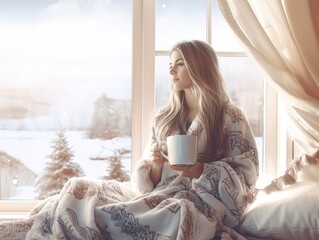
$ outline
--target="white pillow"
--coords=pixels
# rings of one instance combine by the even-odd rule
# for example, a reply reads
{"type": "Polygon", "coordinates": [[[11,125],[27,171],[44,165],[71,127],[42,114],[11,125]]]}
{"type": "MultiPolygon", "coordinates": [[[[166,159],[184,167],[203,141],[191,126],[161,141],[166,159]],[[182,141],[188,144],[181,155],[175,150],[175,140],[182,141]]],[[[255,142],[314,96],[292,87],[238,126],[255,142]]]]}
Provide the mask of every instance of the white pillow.
{"type": "Polygon", "coordinates": [[[297,181],[301,182],[310,181],[314,181],[319,182],[319,163],[305,166],[298,172],[297,177],[298,177],[297,181]]]}
{"type": "Polygon", "coordinates": [[[283,190],[262,196],[260,195],[257,199],[250,207],[245,218],[240,226],[240,231],[242,234],[256,237],[268,237],[272,239],[296,239],[301,240],[305,239],[310,240],[319,240],[319,182],[308,181],[306,182],[299,182],[283,190]]]}

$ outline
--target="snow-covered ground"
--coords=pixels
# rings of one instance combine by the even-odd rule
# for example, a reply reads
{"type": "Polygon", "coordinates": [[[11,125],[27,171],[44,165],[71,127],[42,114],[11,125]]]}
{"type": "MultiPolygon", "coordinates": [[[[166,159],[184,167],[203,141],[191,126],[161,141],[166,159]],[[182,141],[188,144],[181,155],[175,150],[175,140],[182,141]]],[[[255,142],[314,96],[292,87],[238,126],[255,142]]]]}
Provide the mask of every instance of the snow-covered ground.
{"type": "MultiPolygon", "coordinates": [[[[41,174],[46,163],[51,160],[47,156],[53,152],[53,140],[57,139],[56,132],[52,131],[6,131],[0,130],[0,151],[3,151],[21,161],[24,165],[37,174],[41,174]]],[[[99,160],[92,160],[89,158],[99,156],[113,155],[112,150],[125,148],[123,149],[131,150],[131,138],[127,137],[115,138],[111,140],[102,141],[98,139],[87,139],[85,131],[66,131],[65,136],[74,155],[74,161],[80,164],[87,177],[98,178],[107,174],[108,161],[99,160]]],[[[19,186],[14,196],[10,197],[13,199],[25,199],[27,198],[34,199],[35,195],[32,186],[19,186]]],[[[122,159],[122,163],[127,171],[131,172],[131,158],[129,156],[122,159]]]]}

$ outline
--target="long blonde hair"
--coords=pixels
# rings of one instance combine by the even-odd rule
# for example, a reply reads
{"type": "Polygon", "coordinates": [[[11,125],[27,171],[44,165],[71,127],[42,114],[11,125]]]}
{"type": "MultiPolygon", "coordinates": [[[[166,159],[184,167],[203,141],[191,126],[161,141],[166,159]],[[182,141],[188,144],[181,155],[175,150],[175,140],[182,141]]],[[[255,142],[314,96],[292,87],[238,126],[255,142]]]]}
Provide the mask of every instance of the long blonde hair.
{"type": "MultiPolygon", "coordinates": [[[[176,44],[171,50],[171,52],[176,50],[180,52],[184,60],[186,68],[193,83],[192,88],[192,92],[197,100],[198,112],[198,118],[200,125],[199,131],[204,131],[206,138],[206,144],[203,155],[199,156],[199,161],[209,161],[214,159],[222,153],[226,144],[226,138],[223,126],[223,115],[227,106],[231,101],[226,91],[224,81],[219,70],[217,55],[211,46],[202,41],[196,40],[190,41],[183,41],[176,44]]],[[[155,132],[157,140],[164,140],[167,136],[171,135],[177,131],[181,134],[186,134],[187,128],[188,110],[186,104],[184,91],[174,91],[172,84],[170,87],[170,98],[167,106],[159,110],[154,119],[155,132]]]]}

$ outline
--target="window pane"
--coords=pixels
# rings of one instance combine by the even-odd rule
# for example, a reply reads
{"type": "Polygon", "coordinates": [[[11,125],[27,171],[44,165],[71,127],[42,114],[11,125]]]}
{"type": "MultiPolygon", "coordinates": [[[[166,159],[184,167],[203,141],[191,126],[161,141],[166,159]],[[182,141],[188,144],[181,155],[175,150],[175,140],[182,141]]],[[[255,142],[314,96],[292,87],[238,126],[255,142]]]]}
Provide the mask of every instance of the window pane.
{"type": "Polygon", "coordinates": [[[171,48],[173,44],[181,40],[193,39],[206,40],[206,0],[157,0],[156,5],[156,50],[166,50],[171,48]]]}
{"type": "Polygon", "coordinates": [[[156,99],[155,103],[157,109],[167,103],[169,98],[169,81],[170,77],[169,72],[169,57],[167,56],[157,56],[155,59],[155,73],[156,99]]]}
{"type": "MultiPolygon", "coordinates": [[[[264,135],[263,130],[264,122],[263,124],[264,100],[264,82],[263,75],[254,63],[247,57],[220,57],[219,62],[222,74],[226,82],[226,86],[232,100],[236,103],[243,107],[243,108],[246,113],[256,139],[258,150],[260,163],[262,163],[263,153],[263,137],[264,135]]],[[[260,164],[260,172],[261,170],[262,164],[260,164]]]]}
{"type": "Polygon", "coordinates": [[[212,0],[212,44],[215,50],[218,51],[243,51],[242,45],[241,44],[239,40],[227,23],[224,18],[218,7],[217,0],[212,0]]]}
{"type": "MultiPolygon", "coordinates": [[[[262,162],[263,154],[263,105],[264,93],[263,88],[264,82],[262,74],[252,62],[246,57],[219,57],[219,62],[222,74],[226,82],[226,86],[232,100],[236,103],[243,107],[243,108],[246,113],[253,131],[256,138],[257,145],[260,158],[260,162],[262,162]]],[[[155,74],[156,82],[156,107],[157,109],[167,103],[169,96],[168,89],[169,83],[168,64],[170,59],[166,56],[158,56],[156,59],[156,70],[155,74]]]]}
{"type": "MultiPolygon", "coordinates": [[[[116,170],[126,177],[126,173],[130,175],[131,165],[131,59],[132,32],[131,25],[127,23],[132,21],[132,1],[128,0],[115,1],[107,0],[97,1],[93,0],[57,1],[0,1],[0,8],[0,159],[0,199],[37,199],[39,189],[34,185],[45,173],[49,162],[68,161],[75,162],[77,167],[83,171],[84,176],[97,178],[115,176],[109,167],[111,162],[121,161],[121,168],[116,170]]],[[[59,173],[71,178],[74,174],[66,171],[67,165],[53,166],[52,175],[56,183],[62,181],[59,173]]]]}

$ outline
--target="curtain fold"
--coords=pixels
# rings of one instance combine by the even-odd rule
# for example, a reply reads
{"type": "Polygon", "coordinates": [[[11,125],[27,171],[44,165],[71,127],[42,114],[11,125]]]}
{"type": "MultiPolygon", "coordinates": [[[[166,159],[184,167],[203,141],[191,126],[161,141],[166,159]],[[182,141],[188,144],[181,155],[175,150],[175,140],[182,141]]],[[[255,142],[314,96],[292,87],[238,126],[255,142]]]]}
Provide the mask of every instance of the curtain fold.
{"type": "Polygon", "coordinates": [[[219,7],[227,22],[243,44],[248,55],[254,59],[269,78],[266,79],[274,87],[278,94],[285,104],[288,117],[288,130],[295,142],[304,153],[311,154],[315,153],[319,147],[319,0],[217,0],[219,7]]]}

